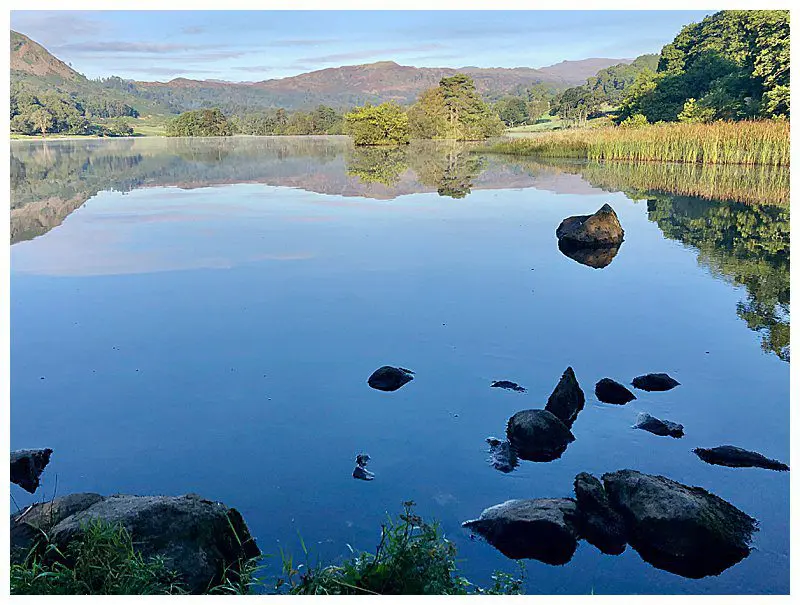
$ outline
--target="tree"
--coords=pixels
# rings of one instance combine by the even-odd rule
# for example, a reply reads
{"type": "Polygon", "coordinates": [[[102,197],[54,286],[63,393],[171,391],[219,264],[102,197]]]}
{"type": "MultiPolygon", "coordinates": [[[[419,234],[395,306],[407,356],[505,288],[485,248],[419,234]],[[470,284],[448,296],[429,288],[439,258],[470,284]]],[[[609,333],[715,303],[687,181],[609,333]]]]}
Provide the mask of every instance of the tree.
{"type": "Polygon", "coordinates": [[[452,139],[461,141],[472,140],[480,140],[501,134],[503,130],[503,124],[501,120],[477,94],[472,78],[464,74],[457,74],[448,78],[442,78],[438,87],[422,93],[416,103],[409,111],[411,130],[416,138],[452,139]]]}
{"type": "Polygon", "coordinates": [[[47,132],[51,130],[54,122],[54,117],[49,111],[43,108],[39,108],[30,115],[30,119],[33,126],[36,130],[41,132],[43,138],[47,132]]]}
{"type": "Polygon", "coordinates": [[[507,96],[502,99],[495,104],[495,109],[499,117],[506,125],[511,127],[528,122],[529,118],[528,109],[528,105],[523,97],[507,96]]]}
{"type": "Polygon", "coordinates": [[[167,123],[166,130],[166,136],[172,137],[179,136],[196,136],[200,137],[229,136],[233,134],[233,126],[219,109],[204,109],[185,112],[167,123]]]}
{"type": "Polygon", "coordinates": [[[560,95],[556,99],[551,110],[556,112],[558,116],[565,120],[576,122],[580,125],[584,125],[590,115],[594,114],[599,110],[600,104],[598,96],[586,86],[580,86],[567,89],[560,95]]]}
{"type": "Polygon", "coordinates": [[[368,104],[362,107],[357,107],[344,116],[346,133],[353,137],[355,145],[388,145],[407,144],[409,140],[409,119],[404,110],[394,102],[388,102],[375,106],[368,104]]]}

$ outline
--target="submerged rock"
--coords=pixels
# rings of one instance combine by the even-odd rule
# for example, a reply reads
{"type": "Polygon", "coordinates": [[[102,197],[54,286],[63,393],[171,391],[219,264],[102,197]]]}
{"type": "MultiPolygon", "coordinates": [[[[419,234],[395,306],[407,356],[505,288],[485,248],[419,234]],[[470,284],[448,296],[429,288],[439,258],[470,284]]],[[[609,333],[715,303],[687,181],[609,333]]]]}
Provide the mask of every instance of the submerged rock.
{"type": "Polygon", "coordinates": [[[49,448],[29,450],[19,450],[11,452],[10,461],[10,481],[30,493],[34,493],[39,486],[39,479],[46,466],[48,465],[53,450],[49,448]]]}
{"type": "Polygon", "coordinates": [[[605,403],[622,405],[636,399],[636,396],[623,385],[609,378],[603,378],[595,385],[595,394],[598,400],[605,403]]]}
{"type": "Polygon", "coordinates": [[[574,500],[564,498],[550,499],[512,500],[485,509],[478,519],[464,522],[463,526],[476,532],[506,556],[513,559],[534,559],[553,565],[562,565],[570,561],[577,547],[577,507],[574,500]]]}
{"type": "Polygon", "coordinates": [[[649,475],[631,470],[622,470],[602,476],[611,507],[622,514],[627,529],[629,542],[644,560],[656,567],[690,578],[700,578],[720,573],[748,556],[753,532],[757,530],[757,521],[721,498],[698,487],[690,487],[661,476],[649,475]]]}
{"type": "Polygon", "coordinates": [[[789,471],[789,466],[779,461],[767,458],[759,453],[728,445],[708,449],[706,448],[697,448],[693,450],[702,460],[710,464],[739,468],[746,467],[755,467],[779,471],[789,471]]]}
{"type": "Polygon", "coordinates": [[[660,436],[669,436],[675,438],[680,438],[684,436],[683,425],[673,422],[656,418],[646,413],[640,413],[637,419],[637,422],[634,428],[641,429],[660,436]]]}
{"type": "Polygon", "coordinates": [[[573,244],[562,239],[558,244],[559,250],[567,257],[581,264],[592,268],[599,269],[607,267],[613,260],[616,256],[620,248],[619,246],[597,247],[577,247],[573,244]]]}
{"type": "Polygon", "coordinates": [[[624,239],[624,232],[614,211],[609,204],[605,204],[593,214],[568,217],[561,222],[556,231],[556,235],[561,245],[577,248],[618,247],[624,239]]]}
{"type": "Polygon", "coordinates": [[[494,437],[489,437],[486,440],[489,445],[489,461],[495,469],[505,473],[513,471],[519,464],[518,456],[511,445],[509,441],[502,441],[494,437]]]}
{"type": "Polygon", "coordinates": [[[603,553],[613,555],[621,554],[625,550],[627,541],[625,523],[620,514],[611,508],[607,495],[600,480],[588,473],[580,473],[575,477],[574,486],[579,513],[578,518],[578,528],[580,537],[596,547],[603,553]]]}
{"type": "Polygon", "coordinates": [[[352,476],[357,479],[368,481],[374,480],[374,473],[370,472],[366,467],[370,459],[370,455],[363,453],[356,456],[356,465],[353,471],[352,476]]]}
{"type": "Polygon", "coordinates": [[[576,419],[580,411],[584,408],[585,400],[584,394],[579,385],[572,368],[568,367],[564,372],[553,392],[548,399],[545,409],[553,414],[557,417],[570,429],[576,419]]]}
{"type": "Polygon", "coordinates": [[[382,367],[373,372],[368,381],[369,386],[375,389],[383,391],[394,391],[400,388],[414,378],[413,371],[402,368],[387,366],[382,367]]]}
{"type": "Polygon", "coordinates": [[[505,380],[499,381],[493,381],[489,387],[496,388],[500,388],[508,390],[512,390],[518,392],[526,392],[525,388],[513,382],[505,380]]]}
{"type": "Polygon", "coordinates": [[[679,382],[665,373],[653,373],[640,376],[633,379],[632,384],[635,388],[647,391],[666,391],[680,385],[679,382]]]}
{"type": "Polygon", "coordinates": [[[557,417],[549,411],[540,409],[519,411],[509,419],[507,427],[507,436],[509,441],[519,457],[528,460],[540,462],[548,462],[559,458],[575,438],[567,426],[557,417]]]}
{"type": "Polygon", "coordinates": [[[51,542],[62,550],[73,540],[83,535],[88,524],[96,520],[122,525],[131,535],[135,549],[146,558],[156,556],[162,557],[167,567],[177,573],[191,593],[202,593],[221,582],[223,570],[228,569],[230,578],[239,572],[241,561],[261,554],[239,512],[220,503],[206,500],[195,494],[174,497],[117,495],[104,497],[94,494],[77,494],[55,499],[52,503],[38,504],[28,511],[11,517],[12,535],[18,527],[16,545],[24,550],[33,544],[24,540],[24,527],[36,535],[46,532],[51,542]]]}

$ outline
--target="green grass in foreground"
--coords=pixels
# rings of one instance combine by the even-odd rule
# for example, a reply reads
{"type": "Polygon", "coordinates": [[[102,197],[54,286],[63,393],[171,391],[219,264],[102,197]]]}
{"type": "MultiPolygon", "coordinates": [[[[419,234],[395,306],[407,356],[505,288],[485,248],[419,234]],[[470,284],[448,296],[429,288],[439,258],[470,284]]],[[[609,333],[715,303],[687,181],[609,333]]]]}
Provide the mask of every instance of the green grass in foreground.
{"type": "MultiPolygon", "coordinates": [[[[281,575],[271,587],[260,577],[266,569],[257,558],[243,563],[241,573],[224,577],[222,584],[210,590],[211,594],[249,594],[264,593],[302,595],[411,594],[444,595],[486,594],[493,595],[521,594],[523,579],[501,572],[494,573],[492,586],[485,589],[474,585],[457,573],[455,545],[444,537],[437,523],[427,523],[413,512],[413,502],[406,502],[402,513],[382,526],[380,541],[374,553],[360,552],[340,564],[327,566],[303,564],[296,565],[292,556],[281,552],[281,575]]],[[[11,594],[63,595],[68,594],[143,594],[186,594],[178,579],[159,559],[145,559],[133,547],[130,536],[124,528],[100,522],[89,525],[83,538],[73,541],[63,553],[45,542],[33,548],[23,563],[11,565],[11,594]]],[[[309,553],[300,540],[307,561],[309,553]]]]}
{"type": "Polygon", "coordinates": [[[594,160],[651,161],[785,166],[789,166],[789,122],[766,120],[764,121],[716,122],[708,124],[682,123],[661,124],[637,128],[616,127],[579,129],[556,132],[498,142],[488,149],[493,152],[517,155],[531,155],[554,158],[578,158],[594,160]]]}

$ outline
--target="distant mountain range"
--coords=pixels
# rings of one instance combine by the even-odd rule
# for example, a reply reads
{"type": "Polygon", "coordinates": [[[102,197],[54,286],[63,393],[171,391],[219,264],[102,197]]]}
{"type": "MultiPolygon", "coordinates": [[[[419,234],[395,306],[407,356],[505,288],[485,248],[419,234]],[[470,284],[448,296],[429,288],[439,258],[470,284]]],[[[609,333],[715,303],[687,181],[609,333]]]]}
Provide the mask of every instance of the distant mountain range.
{"type": "Polygon", "coordinates": [[[97,94],[113,94],[138,109],[141,113],[166,112],[174,113],[201,107],[218,106],[231,111],[272,107],[291,109],[309,108],[321,104],[344,108],[367,102],[377,103],[392,100],[405,104],[411,104],[422,91],[437,85],[440,79],[458,73],[466,73],[474,79],[478,91],[487,99],[493,100],[507,94],[518,93],[537,83],[558,90],[582,84],[600,70],[613,65],[631,63],[634,59],[591,58],[577,61],[567,61],[537,69],[525,67],[511,68],[423,68],[400,65],[392,61],[324,69],[285,78],[244,83],[177,78],[167,82],[132,81],[113,78],[96,81],[89,80],[53,55],[42,46],[20,33],[11,31],[11,82],[24,82],[34,88],[57,87],[67,92],[91,94],[91,89],[97,89],[97,94]]]}

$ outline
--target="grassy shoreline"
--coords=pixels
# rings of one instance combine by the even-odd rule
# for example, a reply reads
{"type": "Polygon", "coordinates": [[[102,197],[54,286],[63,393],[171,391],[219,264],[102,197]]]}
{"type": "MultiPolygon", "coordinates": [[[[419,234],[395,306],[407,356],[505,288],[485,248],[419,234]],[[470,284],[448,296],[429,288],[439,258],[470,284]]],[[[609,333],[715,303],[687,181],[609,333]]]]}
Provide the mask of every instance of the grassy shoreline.
{"type": "Polygon", "coordinates": [[[530,137],[509,139],[490,146],[484,151],[512,155],[554,158],[576,158],[600,161],[659,162],[789,166],[789,123],[781,121],[753,121],[749,122],[718,122],[707,124],[668,123],[637,128],[612,127],[545,133],[530,137]]]}

